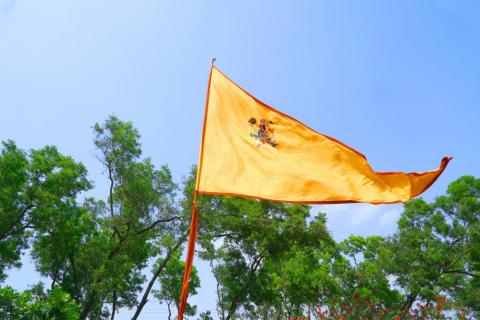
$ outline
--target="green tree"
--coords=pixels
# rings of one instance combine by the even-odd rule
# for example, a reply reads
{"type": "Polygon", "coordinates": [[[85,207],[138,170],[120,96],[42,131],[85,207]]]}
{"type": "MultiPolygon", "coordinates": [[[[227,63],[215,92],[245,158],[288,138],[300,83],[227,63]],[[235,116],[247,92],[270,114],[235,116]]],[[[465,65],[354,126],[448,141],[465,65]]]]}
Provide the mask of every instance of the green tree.
{"type": "Polygon", "coordinates": [[[480,180],[470,176],[464,176],[451,183],[447,190],[447,194],[436,198],[433,203],[428,203],[421,199],[416,199],[408,203],[398,223],[398,230],[392,237],[389,244],[390,250],[386,255],[384,261],[389,271],[396,278],[396,283],[404,292],[406,298],[403,308],[410,308],[417,299],[429,302],[435,301],[436,296],[440,294],[449,294],[457,300],[476,310],[480,310],[480,287],[478,286],[480,277],[480,180]]]}
{"type": "Polygon", "coordinates": [[[442,296],[453,302],[448,305],[457,310],[461,310],[458,306],[466,307],[472,312],[480,310],[480,267],[479,263],[480,251],[480,180],[470,176],[464,176],[451,183],[447,190],[447,194],[437,197],[431,204],[420,198],[415,199],[406,204],[398,223],[398,230],[391,236],[385,238],[352,236],[338,245],[349,260],[343,271],[344,300],[338,301],[340,305],[353,297],[365,301],[357,312],[365,314],[371,312],[370,305],[383,309],[395,309],[397,316],[403,314],[403,310],[413,309],[415,303],[423,302],[428,309],[442,296]]]}
{"type": "Polygon", "coordinates": [[[180,217],[175,206],[175,190],[178,186],[173,182],[169,169],[165,166],[156,170],[149,159],[140,160],[141,151],[138,132],[131,123],[121,121],[111,115],[103,125],[98,124],[94,126],[95,137],[94,142],[98,152],[98,157],[104,166],[109,182],[109,191],[106,204],[98,200],[93,206],[98,214],[99,233],[92,246],[87,246],[89,255],[94,256],[96,261],[91,269],[91,281],[86,285],[87,293],[81,316],[82,320],[105,302],[111,305],[111,320],[120,306],[134,307],[137,303],[137,296],[145,279],[140,272],[146,265],[149,258],[160,251],[155,245],[156,241],[178,229],[178,221],[180,217]]]}
{"type": "Polygon", "coordinates": [[[175,197],[176,186],[167,167],[155,168],[149,159],[142,159],[138,133],[131,123],[122,121],[112,116],[101,125],[94,125],[95,138],[94,142],[98,152],[98,158],[103,165],[109,183],[108,194],[105,201],[88,198],[79,203],[80,192],[89,189],[91,185],[86,178],[86,169],[68,157],[63,156],[50,147],[40,151],[32,151],[30,165],[32,169],[31,181],[40,210],[36,208],[31,212],[30,221],[35,227],[32,244],[32,254],[38,271],[68,293],[82,308],[79,319],[102,319],[108,317],[112,320],[120,307],[137,307],[137,297],[146,278],[140,272],[146,267],[148,259],[162,251],[160,240],[167,235],[180,232],[181,217],[176,206],[175,197]]]}
{"type": "Polygon", "coordinates": [[[18,149],[13,142],[5,142],[0,157],[0,264],[0,281],[3,277],[3,269],[9,265],[18,266],[21,249],[25,248],[27,239],[32,234],[26,230],[38,230],[54,216],[76,207],[76,197],[82,192],[91,188],[91,184],[87,179],[87,171],[83,165],[75,162],[72,158],[61,155],[55,148],[50,146],[39,150],[32,150],[28,154],[18,149]]]}

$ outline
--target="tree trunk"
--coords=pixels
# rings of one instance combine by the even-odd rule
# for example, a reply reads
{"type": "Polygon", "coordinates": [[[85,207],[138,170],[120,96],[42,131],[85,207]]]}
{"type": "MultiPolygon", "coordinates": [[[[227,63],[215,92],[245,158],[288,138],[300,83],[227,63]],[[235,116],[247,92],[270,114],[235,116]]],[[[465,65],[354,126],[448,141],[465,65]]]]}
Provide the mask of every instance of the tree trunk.
{"type": "Polygon", "coordinates": [[[171,320],[171,311],[170,304],[171,306],[171,301],[167,303],[168,313],[168,320],[171,320]]]}
{"type": "Polygon", "coordinates": [[[116,311],[116,307],[117,297],[116,290],[113,291],[112,300],[113,300],[112,303],[112,311],[110,320],[114,320],[115,315],[116,311]]]}
{"type": "Polygon", "coordinates": [[[263,258],[263,256],[259,255],[261,256],[256,257],[250,268],[249,274],[247,282],[241,290],[237,294],[233,299],[230,305],[226,319],[226,320],[230,320],[233,315],[238,307],[239,299],[240,299],[242,294],[248,289],[251,284],[251,279],[252,281],[253,277],[263,258]]]}
{"type": "Polygon", "coordinates": [[[411,308],[417,297],[418,293],[419,292],[413,292],[408,295],[406,300],[403,306],[402,305],[402,310],[408,309],[412,309],[411,308]]]}
{"type": "Polygon", "coordinates": [[[95,300],[95,293],[93,292],[89,295],[88,299],[83,307],[79,320],[85,320],[90,312],[92,307],[95,300]]]}
{"type": "Polygon", "coordinates": [[[103,320],[101,319],[102,317],[102,311],[104,302],[103,300],[100,304],[99,309],[99,313],[98,311],[97,319],[95,320],[103,320]]]}

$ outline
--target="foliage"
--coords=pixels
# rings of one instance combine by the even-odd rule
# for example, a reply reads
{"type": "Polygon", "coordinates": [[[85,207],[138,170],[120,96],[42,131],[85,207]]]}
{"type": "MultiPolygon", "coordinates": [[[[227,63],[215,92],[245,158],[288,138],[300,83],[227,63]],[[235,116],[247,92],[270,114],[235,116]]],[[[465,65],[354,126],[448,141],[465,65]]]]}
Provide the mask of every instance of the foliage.
{"type": "Polygon", "coordinates": [[[377,308],[402,310],[403,298],[397,288],[391,286],[389,273],[385,271],[383,258],[388,259],[385,255],[386,253],[387,240],[378,236],[365,237],[351,235],[350,237],[339,243],[339,249],[349,260],[344,260],[342,264],[342,268],[339,273],[342,285],[342,293],[334,304],[350,304],[351,301],[368,300],[368,304],[359,305],[354,308],[349,308],[355,311],[354,313],[360,316],[365,316],[364,313],[369,313],[369,305],[375,305],[377,308]],[[362,307],[366,307],[365,311],[362,307]]]}
{"type": "Polygon", "coordinates": [[[213,317],[211,315],[211,311],[207,310],[209,311],[207,311],[200,313],[199,318],[199,320],[213,320],[213,317]]]}
{"type": "Polygon", "coordinates": [[[17,292],[10,287],[4,287],[0,288],[0,314],[4,320],[47,320],[51,319],[66,320],[71,320],[78,319],[80,312],[80,306],[72,300],[68,293],[56,286],[44,293],[43,286],[40,285],[31,290],[27,290],[21,293],[17,292]]]}
{"type": "Polygon", "coordinates": [[[384,253],[382,261],[386,269],[396,279],[395,284],[401,288],[406,297],[404,308],[410,308],[414,300],[421,300],[427,302],[434,301],[439,294],[447,294],[459,302],[476,310],[480,310],[480,288],[479,284],[480,276],[480,237],[480,179],[464,176],[450,184],[446,194],[435,199],[434,203],[428,203],[421,199],[416,199],[408,203],[398,223],[398,231],[389,239],[388,248],[384,253]]]}
{"type": "Polygon", "coordinates": [[[141,273],[150,258],[163,252],[161,239],[169,234],[183,232],[185,225],[176,205],[175,194],[177,186],[173,181],[169,169],[165,165],[157,170],[149,159],[140,159],[141,153],[138,133],[131,123],[121,121],[112,115],[103,125],[96,124],[94,128],[95,138],[94,142],[109,183],[109,191],[105,201],[89,198],[81,201],[81,195],[93,186],[87,178],[86,168],[69,157],[61,155],[54,146],[25,152],[18,149],[12,141],[4,143],[0,159],[0,185],[2,189],[0,200],[0,281],[5,268],[19,265],[20,251],[31,241],[31,253],[38,272],[52,281],[52,286],[58,286],[72,297],[75,302],[82,306],[80,319],[90,319],[106,318],[112,312],[112,320],[119,307],[137,307],[137,297],[146,278],[141,273]]]}
{"type": "Polygon", "coordinates": [[[25,153],[17,148],[15,144],[11,141],[7,141],[2,144],[3,147],[0,154],[0,254],[0,282],[5,279],[5,269],[9,267],[20,267],[20,254],[21,250],[27,247],[27,241],[28,237],[27,228],[28,224],[26,215],[29,208],[30,204],[26,190],[28,177],[27,168],[28,162],[25,153]]]}
{"type": "Polygon", "coordinates": [[[36,229],[48,223],[54,217],[76,209],[76,198],[80,192],[90,189],[91,185],[86,176],[87,172],[83,165],[75,162],[72,158],[61,155],[55,147],[49,146],[39,150],[33,150],[28,154],[18,149],[14,143],[10,141],[3,144],[3,148],[0,157],[0,279],[2,281],[4,268],[10,266],[19,266],[20,251],[26,247],[26,242],[31,233],[26,230],[36,229]]]}

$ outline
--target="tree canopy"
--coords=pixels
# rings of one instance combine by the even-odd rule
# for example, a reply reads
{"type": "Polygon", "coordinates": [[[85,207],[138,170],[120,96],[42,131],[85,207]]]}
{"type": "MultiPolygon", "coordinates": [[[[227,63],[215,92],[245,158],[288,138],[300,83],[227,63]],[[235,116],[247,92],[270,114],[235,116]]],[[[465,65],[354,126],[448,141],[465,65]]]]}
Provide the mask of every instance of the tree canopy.
{"type": "MultiPolygon", "coordinates": [[[[186,307],[189,319],[211,319],[216,314],[221,320],[238,319],[441,319],[455,314],[457,318],[480,317],[480,178],[463,176],[452,182],[445,193],[431,202],[418,198],[406,203],[395,232],[387,237],[352,235],[342,241],[336,241],[326,226],[326,214],[313,214],[310,206],[224,196],[200,196],[198,203],[199,214],[198,257],[209,264],[216,283],[216,306],[210,310],[201,310],[193,304],[186,307]]],[[[174,181],[167,165],[156,167],[151,159],[143,157],[139,133],[132,123],[110,116],[104,122],[93,125],[93,143],[104,174],[94,180],[105,179],[109,191],[98,199],[87,195],[95,186],[84,165],[51,146],[25,151],[11,141],[3,141],[0,151],[0,319],[114,319],[121,308],[134,310],[133,319],[141,319],[142,310],[149,301],[156,299],[167,306],[172,320],[178,307],[184,263],[182,255],[188,232],[196,173],[194,166],[181,184],[174,181]],[[4,284],[10,268],[21,268],[21,254],[29,254],[43,280],[21,293],[4,284]]],[[[190,295],[194,295],[202,283],[195,268],[190,279],[190,295]]]]}

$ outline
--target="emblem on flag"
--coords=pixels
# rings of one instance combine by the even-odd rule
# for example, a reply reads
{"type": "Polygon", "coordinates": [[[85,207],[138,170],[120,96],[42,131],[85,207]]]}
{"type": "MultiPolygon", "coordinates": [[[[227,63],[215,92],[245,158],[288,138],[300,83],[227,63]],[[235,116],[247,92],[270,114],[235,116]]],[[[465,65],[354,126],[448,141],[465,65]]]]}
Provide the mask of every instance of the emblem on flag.
{"type": "Polygon", "coordinates": [[[274,122],[263,119],[260,119],[258,123],[255,117],[251,117],[248,121],[249,125],[255,129],[254,132],[250,133],[250,136],[256,140],[258,140],[257,147],[259,147],[263,144],[268,144],[275,148],[278,144],[275,139],[274,134],[274,129],[270,126],[274,124],[274,122]]]}

